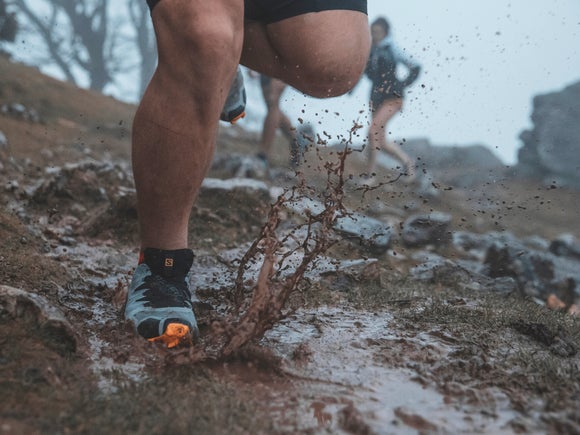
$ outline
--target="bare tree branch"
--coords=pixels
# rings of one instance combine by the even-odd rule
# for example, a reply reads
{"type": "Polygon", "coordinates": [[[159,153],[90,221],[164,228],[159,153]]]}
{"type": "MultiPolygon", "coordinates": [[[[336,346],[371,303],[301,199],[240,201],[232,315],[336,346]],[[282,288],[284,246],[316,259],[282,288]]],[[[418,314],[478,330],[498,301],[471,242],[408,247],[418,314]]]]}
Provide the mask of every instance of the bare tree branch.
{"type": "MultiPolygon", "coordinates": [[[[67,80],[77,85],[87,78],[90,88],[102,92],[107,85],[119,83],[119,76],[135,69],[139,69],[139,95],[142,95],[156,67],[157,57],[153,30],[148,6],[144,0],[127,0],[115,2],[115,15],[109,14],[110,0],[33,0],[0,0],[13,6],[25,19],[44,43],[51,63],[57,66],[67,80]]],[[[39,59],[34,62],[40,64],[39,59]]]]}
{"type": "Polygon", "coordinates": [[[8,11],[6,2],[4,0],[0,0],[0,41],[14,42],[18,31],[18,22],[15,13],[8,11]]]}
{"type": "Polygon", "coordinates": [[[37,14],[32,11],[25,0],[13,0],[12,4],[18,8],[28,19],[34,26],[43,40],[53,60],[65,76],[67,81],[77,84],[77,80],[72,71],[69,64],[63,56],[64,52],[61,41],[58,39],[57,35],[53,35],[53,30],[56,22],[57,10],[53,5],[50,17],[47,24],[44,23],[37,14]]]}

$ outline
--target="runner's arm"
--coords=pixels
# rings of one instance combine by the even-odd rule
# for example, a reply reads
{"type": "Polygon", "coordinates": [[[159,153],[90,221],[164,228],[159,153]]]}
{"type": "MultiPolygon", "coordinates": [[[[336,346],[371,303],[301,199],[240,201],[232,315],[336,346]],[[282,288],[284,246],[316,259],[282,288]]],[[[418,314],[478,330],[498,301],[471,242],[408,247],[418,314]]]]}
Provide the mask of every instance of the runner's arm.
{"type": "Polygon", "coordinates": [[[415,60],[405,52],[394,45],[391,46],[397,63],[402,63],[408,69],[408,73],[406,77],[402,82],[403,86],[407,87],[414,83],[417,79],[420,73],[421,68],[417,61],[415,60]]]}

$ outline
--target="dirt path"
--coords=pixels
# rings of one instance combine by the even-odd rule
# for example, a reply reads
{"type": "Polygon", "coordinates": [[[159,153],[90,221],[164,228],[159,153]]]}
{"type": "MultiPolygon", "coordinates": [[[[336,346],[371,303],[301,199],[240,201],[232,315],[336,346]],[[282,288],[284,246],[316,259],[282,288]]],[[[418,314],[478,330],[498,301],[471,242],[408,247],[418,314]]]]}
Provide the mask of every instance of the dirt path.
{"type": "MultiPolygon", "coordinates": [[[[470,191],[441,187],[439,197],[420,196],[409,187],[391,184],[364,192],[353,186],[343,200],[349,208],[376,216],[393,225],[395,241],[389,251],[376,254],[347,236],[318,257],[318,268],[309,269],[288,301],[282,319],[260,339],[251,341],[227,359],[193,364],[191,350],[167,351],[139,338],[121,316],[124,292],[137,259],[136,215],[129,161],[130,121],[134,108],[41,76],[38,72],[0,59],[0,97],[29,106],[43,100],[41,123],[0,116],[0,127],[10,142],[6,149],[0,149],[0,394],[0,432],[10,434],[304,433],[402,434],[413,433],[580,433],[580,319],[560,309],[547,309],[542,299],[516,292],[513,276],[482,280],[457,265],[480,262],[479,254],[461,252],[451,245],[410,248],[397,239],[406,217],[413,213],[444,211],[453,218],[449,233],[469,231],[485,237],[491,230],[537,247],[563,232],[580,237],[577,223],[579,192],[505,181],[470,191]],[[427,277],[418,278],[412,273],[418,264],[444,265],[427,277]]],[[[190,239],[197,252],[191,280],[205,350],[220,346],[203,338],[216,337],[215,325],[232,314],[231,290],[235,285],[237,263],[260,232],[268,207],[256,195],[233,197],[232,202],[203,197],[192,212],[190,239]]],[[[227,156],[250,156],[255,150],[255,138],[239,129],[222,130],[218,149],[227,156]]],[[[337,153],[326,149],[309,158],[305,171],[314,195],[324,190],[329,173],[319,169],[337,153]]],[[[279,169],[275,180],[265,180],[279,191],[298,179],[279,169]]],[[[296,222],[291,210],[280,211],[283,231],[296,222]]],[[[552,289],[570,297],[566,307],[579,298],[572,286],[552,289]]],[[[248,272],[247,283],[256,283],[259,264],[248,272]]],[[[347,170],[360,175],[363,165],[356,161],[347,170]]],[[[527,258],[524,249],[515,258],[527,258]]]]}
{"type": "MultiPolygon", "coordinates": [[[[360,283],[358,308],[330,288],[315,290],[319,298],[334,297],[333,302],[298,309],[235,359],[226,362],[203,364],[190,373],[176,352],[162,350],[133,337],[128,325],[120,329],[123,285],[133,266],[134,252],[111,247],[80,245],[55,254],[60,262],[83,279],[77,289],[69,288],[59,304],[80,333],[77,363],[89,370],[75,381],[73,388],[82,390],[91,384],[108,413],[127,412],[122,405],[118,410],[109,409],[109,401],[115,402],[137,389],[142,396],[139,403],[186,388],[204,388],[203,397],[211,402],[211,408],[225,406],[236,415],[249,412],[258,420],[213,423],[212,433],[234,432],[293,433],[509,433],[547,431],[550,427],[574,429],[576,424],[566,418],[574,408],[574,393],[561,403],[563,408],[546,413],[546,404],[536,389],[564,379],[517,364],[527,352],[535,354],[527,364],[548,364],[548,352],[515,333],[496,336],[490,325],[509,331],[501,317],[518,315],[500,312],[505,301],[468,300],[453,292],[443,292],[432,299],[424,296],[436,289],[415,287],[410,298],[402,298],[386,285],[383,301],[364,294],[373,282],[360,283]],[[218,386],[226,387],[239,403],[224,405],[223,391],[213,391],[218,386]],[[497,303],[495,317],[481,322],[481,315],[497,303]],[[181,372],[177,379],[167,379],[168,373],[181,372]],[[516,385],[524,379],[534,385],[516,385]],[[188,374],[183,386],[183,370],[188,374]],[[513,383],[504,380],[515,375],[513,383]],[[498,362],[498,357],[513,361],[498,362]],[[465,317],[476,322],[470,326],[465,317]],[[210,389],[199,380],[212,384],[210,389]]],[[[214,308],[224,287],[233,285],[234,271],[208,256],[197,260],[197,269],[206,273],[192,276],[192,286],[201,288],[214,308]],[[207,278],[220,275],[220,280],[207,278]]],[[[29,363],[45,373],[47,368],[42,369],[46,348],[40,346],[29,363]]],[[[42,401],[45,394],[40,389],[28,391],[26,397],[42,401]]],[[[553,360],[553,369],[566,370],[567,365],[553,360]]],[[[144,433],[148,429],[132,426],[130,432],[144,433]]],[[[132,414],[133,421],[138,421],[145,409],[132,414]]],[[[177,415],[170,412],[162,417],[163,423],[177,415]]],[[[576,355],[568,369],[577,368],[578,359],[576,355]]],[[[207,418],[204,412],[189,419],[207,418]]],[[[83,417],[95,420],[86,409],[83,417]]],[[[202,332],[208,328],[202,315],[202,332]]],[[[178,433],[186,433],[187,429],[177,426],[178,433]]],[[[65,398],[72,401],[81,391],[65,398]]]]}

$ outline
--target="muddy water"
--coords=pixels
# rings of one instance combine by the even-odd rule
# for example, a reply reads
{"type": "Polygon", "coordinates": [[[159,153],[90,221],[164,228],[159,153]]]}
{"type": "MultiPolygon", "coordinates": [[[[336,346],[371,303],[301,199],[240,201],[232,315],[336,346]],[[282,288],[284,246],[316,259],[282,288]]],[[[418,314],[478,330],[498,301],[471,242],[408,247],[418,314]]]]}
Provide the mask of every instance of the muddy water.
{"type": "MultiPolygon", "coordinates": [[[[278,430],[291,432],[328,433],[377,433],[414,434],[418,431],[448,433],[513,433],[508,423],[517,416],[504,395],[496,391],[478,391],[486,400],[471,404],[464,398],[441,394],[434,387],[421,384],[413,367],[420,362],[413,356],[427,348],[444,360],[454,344],[428,331],[413,336],[397,329],[396,321],[389,312],[373,313],[347,308],[321,307],[317,309],[299,310],[266,333],[261,344],[282,358],[284,376],[266,376],[262,371],[242,365],[231,364],[217,370],[216,374],[224,381],[248,389],[273,419],[278,430]],[[398,355],[399,364],[392,364],[384,343],[404,341],[409,351],[408,358],[398,355]]],[[[81,268],[92,285],[114,288],[120,280],[127,280],[128,273],[135,264],[131,251],[119,255],[113,249],[79,246],[61,253],[62,261],[83,258],[81,268]]],[[[92,370],[98,376],[101,392],[115,392],[117,385],[110,373],[122,373],[128,379],[139,382],[143,374],[143,362],[134,359],[118,362],[108,356],[106,339],[94,333],[89,340],[92,370]]],[[[239,257],[239,252],[229,252],[217,257],[201,256],[196,259],[192,281],[194,287],[216,292],[232,285],[234,278],[232,258],[239,257]]],[[[88,295],[93,313],[88,323],[97,326],[118,318],[120,310],[88,295]]],[[[322,262],[318,267],[323,270],[336,268],[336,264],[322,262]]],[[[312,274],[321,274],[315,267],[312,274]]]]}
{"type": "Polygon", "coordinates": [[[118,392],[117,380],[114,375],[116,373],[122,373],[128,379],[135,382],[143,381],[144,377],[144,369],[145,365],[135,362],[127,362],[119,363],[112,358],[105,355],[104,350],[110,345],[94,335],[89,338],[90,352],[90,368],[97,378],[98,387],[101,392],[107,394],[118,392]]]}
{"type": "MultiPolygon", "coordinates": [[[[373,347],[373,342],[402,339],[389,332],[393,320],[388,313],[375,314],[330,308],[317,309],[301,311],[268,333],[263,342],[284,357],[286,371],[294,375],[293,387],[289,392],[279,391],[272,395],[272,412],[277,414],[283,430],[286,420],[290,425],[299,422],[301,430],[337,431],[341,429],[368,431],[372,433],[417,433],[417,430],[451,433],[513,433],[507,423],[515,417],[506,396],[488,391],[490,409],[483,412],[481,406],[472,409],[469,405],[444,395],[413,380],[415,373],[408,368],[395,368],[381,363],[382,358],[373,347]]],[[[425,336],[417,339],[416,346],[439,347],[443,358],[447,352],[444,345],[425,336]]]]}

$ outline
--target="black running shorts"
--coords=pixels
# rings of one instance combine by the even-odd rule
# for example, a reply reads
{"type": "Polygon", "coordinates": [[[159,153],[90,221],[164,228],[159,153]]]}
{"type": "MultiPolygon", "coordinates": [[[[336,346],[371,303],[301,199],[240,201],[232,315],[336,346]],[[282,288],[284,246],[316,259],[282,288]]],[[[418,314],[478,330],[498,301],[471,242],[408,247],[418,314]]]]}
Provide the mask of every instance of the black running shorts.
{"type": "Polygon", "coordinates": [[[245,20],[258,21],[267,24],[283,20],[292,17],[312,12],[317,12],[327,10],[352,10],[367,13],[367,0],[245,0],[245,20]]]}
{"type": "MultiPolygon", "coordinates": [[[[245,0],[245,19],[269,24],[289,18],[307,13],[328,10],[349,10],[358,11],[367,14],[367,0],[245,0]]],[[[151,10],[161,0],[146,0],[151,10]]]]}

